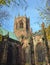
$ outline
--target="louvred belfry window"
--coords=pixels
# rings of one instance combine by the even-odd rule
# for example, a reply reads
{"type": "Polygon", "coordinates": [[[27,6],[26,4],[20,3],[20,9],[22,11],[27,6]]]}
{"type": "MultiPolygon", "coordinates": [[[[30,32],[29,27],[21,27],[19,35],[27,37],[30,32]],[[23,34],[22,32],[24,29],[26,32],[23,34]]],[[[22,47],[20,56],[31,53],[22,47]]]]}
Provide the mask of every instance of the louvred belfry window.
{"type": "Polygon", "coordinates": [[[24,22],[20,21],[20,28],[23,28],[23,23],[24,22]]]}

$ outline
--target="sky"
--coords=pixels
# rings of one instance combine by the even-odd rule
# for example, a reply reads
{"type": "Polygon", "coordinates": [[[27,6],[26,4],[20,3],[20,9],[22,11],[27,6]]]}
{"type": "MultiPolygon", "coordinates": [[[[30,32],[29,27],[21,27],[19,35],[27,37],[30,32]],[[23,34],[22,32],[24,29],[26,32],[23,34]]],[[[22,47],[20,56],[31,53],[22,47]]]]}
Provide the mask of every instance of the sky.
{"type": "MultiPolygon", "coordinates": [[[[20,15],[21,16],[25,16],[26,14],[26,17],[30,18],[30,27],[31,27],[33,32],[35,32],[41,29],[41,28],[39,24],[40,21],[40,24],[44,21],[40,16],[38,10],[36,9],[43,7],[41,8],[45,8],[46,4],[45,6],[46,2],[46,0],[42,1],[44,0],[26,0],[28,5],[28,6],[27,10],[22,9],[22,7],[21,3],[19,7],[17,5],[17,8],[14,4],[14,6],[10,5],[10,7],[4,7],[3,9],[7,10],[10,14],[10,16],[8,20],[7,19],[5,24],[4,22],[5,25],[3,26],[6,30],[11,31],[13,32],[14,30],[14,20],[16,16],[17,18],[19,13],[20,15]]],[[[26,5],[23,1],[24,5],[23,6],[27,6],[26,5]]],[[[21,1],[22,1],[23,0],[21,0],[21,1]]]]}

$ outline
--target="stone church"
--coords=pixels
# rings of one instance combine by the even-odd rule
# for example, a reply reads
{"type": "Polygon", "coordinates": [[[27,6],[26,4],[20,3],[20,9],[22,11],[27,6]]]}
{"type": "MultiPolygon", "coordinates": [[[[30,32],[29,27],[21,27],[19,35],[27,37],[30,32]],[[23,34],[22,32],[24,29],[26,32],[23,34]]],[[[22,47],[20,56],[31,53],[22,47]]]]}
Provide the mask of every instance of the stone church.
{"type": "Polygon", "coordinates": [[[16,18],[15,16],[14,28],[14,31],[15,35],[19,38],[22,45],[23,53],[22,51],[22,56],[24,61],[22,62],[24,63],[28,65],[29,65],[33,64],[33,59],[32,61],[31,55],[33,57],[34,54],[32,52],[33,46],[33,42],[32,41],[34,40],[31,40],[32,30],[31,32],[30,23],[30,19],[28,17],[24,16],[20,16],[16,18]],[[32,46],[32,47],[31,48],[31,46],[32,46]]]}
{"type": "MultiPolygon", "coordinates": [[[[18,37],[22,45],[22,58],[23,59],[22,62],[24,62],[22,63],[23,65],[45,65],[45,64],[48,64],[47,51],[46,51],[46,48],[44,42],[42,42],[42,38],[40,37],[40,38],[38,38],[39,36],[37,37],[37,41],[36,38],[35,39],[33,39],[33,35],[32,35],[32,32],[30,27],[30,19],[28,17],[25,16],[19,16],[19,17],[15,18],[15,22],[14,22],[14,33],[15,33],[15,35],[18,37]],[[40,39],[38,40],[38,39],[40,39]],[[38,41],[38,42],[37,42],[38,41]]],[[[37,36],[37,35],[36,35],[37,36]]]]}

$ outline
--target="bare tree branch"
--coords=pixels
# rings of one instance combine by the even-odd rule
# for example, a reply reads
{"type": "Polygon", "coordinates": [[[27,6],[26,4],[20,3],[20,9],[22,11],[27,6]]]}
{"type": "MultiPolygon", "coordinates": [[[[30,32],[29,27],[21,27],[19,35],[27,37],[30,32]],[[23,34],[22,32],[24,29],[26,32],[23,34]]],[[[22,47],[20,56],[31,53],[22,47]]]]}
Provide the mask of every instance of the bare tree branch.
{"type": "Polygon", "coordinates": [[[50,3],[47,2],[50,2],[50,0],[47,0],[46,2],[46,7],[44,8],[43,6],[43,8],[39,6],[39,8],[37,8],[37,12],[38,11],[40,16],[43,20],[46,19],[46,22],[45,23],[49,22],[50,24],[50,10],[48,8],[49,6],[50,7],[49,5],[50,3]],[[47,4],[48,6],[47,8],[47,4]]]}
{"type": "Polygon", "coordinates": [[[26,1],[27,0],[21,0],[23,1],[19,0],[0,0],[0,23],[3,24],[3,21],[6,20],[10,17],[10,13],[6,10],[3,10],[2,8],[3,6],[8,7],[10,7],[11,4],[14,4],[11,6],[15,6],[16,8],[19,7],[25,10],[27,10],[28,5],[26,1]]]}

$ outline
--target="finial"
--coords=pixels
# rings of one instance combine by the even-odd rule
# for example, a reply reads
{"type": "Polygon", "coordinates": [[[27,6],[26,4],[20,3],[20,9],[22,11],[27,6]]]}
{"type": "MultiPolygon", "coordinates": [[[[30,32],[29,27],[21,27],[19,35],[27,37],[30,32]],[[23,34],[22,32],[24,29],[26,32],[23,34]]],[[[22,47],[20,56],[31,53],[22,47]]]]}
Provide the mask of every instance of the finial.
{"type": "Polygon", "coordinates": [[[30,15],[29,18],[30,20],[30,15]]]}
{"type": "Polygon", "coordinates": [[[25,12],[25,16],[26,18],[26,14],[25,12]]]}
{"type": "Polygon", "coordinates": [[[16,21],[16,17],[15,15],[14,21],[16,21]]]}
{"type": "Polygon", "coordinates": [[[42,27],[46,26],[45,25],[43,21],[42,23],[42,27]]]}
{"type": "Polygon", "coordinates": [[[16,20],[16,15],[15,18],[16,20]]]}
{"type": "Polygon", "coordinates": [[[18,13],[18,16],[20,16],[20,13],[18,13]]]}

